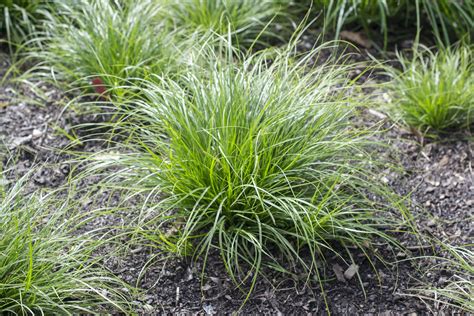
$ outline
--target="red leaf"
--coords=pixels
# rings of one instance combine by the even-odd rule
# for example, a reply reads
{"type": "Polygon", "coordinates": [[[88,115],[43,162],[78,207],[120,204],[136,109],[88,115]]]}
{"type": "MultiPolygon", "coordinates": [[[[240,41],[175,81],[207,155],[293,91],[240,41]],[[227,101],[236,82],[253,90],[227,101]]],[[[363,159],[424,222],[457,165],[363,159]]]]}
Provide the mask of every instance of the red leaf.
{"type": "Polygon", "coordinates": [[[102,96],[106,95],[107,89],[103,81],[100,77],[96,77],[92,79],[92,85],[96,93],[102,96]]]}

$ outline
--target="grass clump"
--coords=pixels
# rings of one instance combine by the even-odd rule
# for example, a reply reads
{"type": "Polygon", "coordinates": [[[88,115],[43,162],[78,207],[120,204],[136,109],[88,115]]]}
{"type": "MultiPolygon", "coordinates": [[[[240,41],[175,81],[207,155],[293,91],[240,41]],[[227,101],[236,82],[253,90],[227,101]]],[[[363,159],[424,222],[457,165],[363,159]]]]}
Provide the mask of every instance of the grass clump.
{"type": "Polygon", "coordinates": [[[380,30],[384,37],[385,44],[387,43],[390,29],[398,28],[401,26],[417,28],[421,30],[426,25],[438,41],[446,44],[466,36],[471,38],[474,25],[474,3],[470,1],[448,0],[441,0],[435,1],[427,0],[316,0],[311,2],[314,10],[322,14],[324,26],[339,33],[343,26],[351,24],[361,26],[370,36],[374,27],[380,30]]]}
{"type": "Polygon", "coordinates": [[[474,121],[474,82],[473,65],[474,59],[471,47],[461,47],[435,52],[428,49],[415,50],[413,57],[409,58],[400,55],[399,60],[402,67],[401,71],[390,68],[389,72],[394,79],[390,86],[393,93],[394,106],[396,110],[407,124],[422,131],[428,131],[447,132],[453,130],[465,129],[470,127],[474,121]]]}
{"type": "Polygon", "coordinates": [[[97,93],[103,94],[105,90],[112,88],[116,97],[124,94],[125,90],[119,88],[129,81],[145,78],[150,74],[163,74],[172,70],[179,53],[169,38],[173,35],[166,31],[161,19],[162,7],[157,1],[149,0],[131,1],[81,0],[76,2],[70,1],[57,3],[57,13],[51,15],[45,23],[46,33],[40,40],[45,42],[45,49],[40,52],[34,52],[34,57],[40,56],[44,60],[46,65],[52,67],[56,74],[55,78],[60,84],[64,81],[69,82],[77,80],[88,87],[93,86],[97,93]],[[83,78],[88,78],[88,83],[82,82],[83,78]]]}
{"type": "Polygon", "coordinates": [[[436,280],[430,284],[423,282],[420,286],[409,289],[406,295],[418,297],[423,300],[429,300],[437,302],[437,303],[460,308],[468,313],[474,312],[474,253],[472,249],[472,244],[460,246],[453,246],[437,240],[437,243],[443,252],[440,256],[427,257],[434,263],[428,264],[428,266],[423,272],[428,280],[430,274],[436,275],[440,272],[443,276],[440,280],[436,280]]]}
{"type": "Polygon", "coordinates": [[[30,34],[36,31],[36,21],[40,10],[45,9],[47,2],[44,0],[0,0],[0,33],[5,33],[11,48],[13,44],[18,44],[24,41],[28,36],[30,34]]]}
{"type": "Polygon", "coordinates": [[[151,84],[146,88],[147,101],[140,103],[130,115],[143,124],[137,126],[139,153],[123,157],[122,162],[129,167],[121,175],[132,182],[126,186],[141,190],[159,191],[161,201],[153,208],[156,219],[144,219],[143,229],[169,224],[178,232],[171,237],[157,231],[167,247],[206,260],[210,252],[218,251],[230,275],[237,285],[254,285],[264,266],[288,272],[305,270],[309,278],[319,275],[318,261],[324,260],[324,253],[331,252],[344,260],[348,258],[335,245],[364,247],[374,235],[388,237],[378,230],[379,225],[390,222],[388,215],[383,219],[375,214],[386,206],[368,198],[371,193],[384,195],[386,191],[374,179],[371,171],[376,163],[368,152],[369,142],[364,138],[365,132],[352,128],[349,121],[357,102],[348,96],[348,66],[327,64],[319,67],[309,65],[320,49],[311,54],[296,60],[287,53],[274,56],[271,63],[261,56],[250,57],[240,65],[233,60],[227,63],[216,62],[207,67],[210,72],[193,72],[180,77],[180,85],[168,80],[161,86],[151,84]]]}
{"type": "Polygon", "coordinates": [[[178,27],[182,27],[192,33],[196,32],[200,34],[212,34],[227,38],[230,35],[234,44],[238,47],[247,48],[253,45],[258,40],[262,43],[270,38],[277,38],[273,28],[269,27],[269,23],[278,16],[282,16],[282,7],[284,7],[284,1],[276,0],[264,0],[260,1],[246,0],[184,0],[175,2],[170,5],[172,17],[178,27]]]}
{"type": "Polygon", "coordinates": [[[103,312],[112,310],[125,312],[124,296],[118,290],[126,287],[122,282],[111,276],[97,264],[99,257],[92,258],[92,253],[98,249],[99,241],[93,241],[94,232],[83,234],[78,233],[79,224],[87,222],[87,217],[76,213],[77,202],[73,202],[72,198],[56,192],[45,194],[38,192],[31,194],[26,193],[27,178],[22,179],[10,188],[6,188],[7,182],[1,176],[0,181],[0,315],[66,315],[103,312]]]}

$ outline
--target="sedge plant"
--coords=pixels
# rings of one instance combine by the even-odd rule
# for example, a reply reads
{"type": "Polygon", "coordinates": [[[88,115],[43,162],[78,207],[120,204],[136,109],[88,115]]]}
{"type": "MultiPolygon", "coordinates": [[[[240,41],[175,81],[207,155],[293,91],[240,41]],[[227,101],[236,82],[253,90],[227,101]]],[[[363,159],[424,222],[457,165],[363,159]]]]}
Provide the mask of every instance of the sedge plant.
{"type": "Polygon", "coordinates": [[[417,297],[425,301],[432,301],[436,303],[457,308],[468,313],[474,313],[474,252],[472,249],[472,244],[457,246],[451,245],[436,239],[435,243],[440,249],[442,253],[436,256],[417,258],[414,260],[427,259],[434,263],[428,264],[428,266],[424,265],[423,276],[428,280],[430,274],[436,275],[442,273],[443,277],[430,283],[426,282],[418,282],[418,286],[410,288],[404,295],[417,297]]]}
{"type": "Polygon", "coordinates": [[[457,130],[469,129],[474,121],[474,58],[472,47],[462,46],[436,52],[426,48],[414,49],[412,58],[399,54],[399,59],[402,69],[387,68],[393,79],[389,86],[393,94],[393,109],[402,119],[406,124],[423,132],[446,132],[457,130]]]}
{"type": "Polygon", "coordinates": [[[209,34],[227,38],[230,35],[235,46],[241,48],[248,48],[252,46],[257,42],[264,44],[271,39],[276,39],[285,31],[286,27],[282,28],[277,35],[274,27],[270,26],[271,22],[278,18],[280,22],[284,21],[286,2],[279,0],[263,0],[259,1],[247,0],[184,0],[169,3],[170,17],[178,28],[182,28],[190,33],[196,33],[207,38],[209,34]]]}
{"type": "Polygon", "coordinates": [[[134,106],[124,106],[130,140],[129,154],[101,154],[96,157],[99,166],[122,165],[125,169],[110,176],[110,182],[121,181],[129,189],[150,193],[150,201],[158,201],[144,207],[139,224],[147,236],[154,233],[166,248],[207,262],[209,254],[217,251],[234,283],[248,294],[266,267],[290,273],[304,270],[309,279],[316,277],[322,286],[320,263],[328,253],[339,257],[350,266],[351,260],[342,249],[347,246],[357,246],[366,251],[372,237],[377,236],[392,240],[378,228],[391,222],[387,204],[393,198],[372,173],[378,163],[370,153],[372,144],[366,137],[368,132],[351,127],[350,120],[358,103],[349,93],[352,83],[348,78],[349,67],[342,62],[316,66],[311,62],[322,51],[320,47],[307,56],[293,57],[291,51],[271,53],[272,61],[268,61],[269,54],[258,54],[240,60],[234,56],[221,61],[209,52],[209,65],[204,69],[196,69],[180,76],[179,83],[162,78],[160,85],[149,83],[144,90],[146,97],[143,101],[133,100],[134,106]],[[385,199],[371,199],[372,194],[385,199]]]}
{"type": "Polygon", "coordinates": [[[298,7],[305,10],[311,5],[314,11],[320,14],[322,23],[326,28],[335,31],[337,35],[345,25],[357,25],[370,35],[375,25],[383,35],[386,47],[390,29],[399,33],[400,26],[407,26],[431,32],[440,44],[449,44],[461,38],[468,37],[472,38],[472,30],[474,26],[474,5],[473,1],[447,0],[439,0],[435,1],[429,0],[311,0],[302,2],[298,7]]]}
{"type": "Polygon", "coordinates": [[[101,255],[92,255],[101,245],[100,239],[93,236],[98,232],[81,233],[79,227],[90,220],[89,215],[79,213],[80,203],[73,199],[71,191],[40,192],[28,193],[28,175],[13,184],[2,177],[0,179],[0,315],[67,315],[103,312],[126,312],[129,298],[120,289],[124,289],[128,286],[99,265],[101,255]]]}
{"type": "Polygon", "coordinates": [[[37,19],[41,10],[46,9],[47,5],[47,1],[43,0],[0,0],[0,34],[5,34],[11,50],[15,44],[20,44],[26,40],[30,34],[37,30],[37,19]]]}
{"type": "Polygon", "coordinates": [[[179,50],[175,47],[171,38],[173,34],[167,30],[161,18],[162,7],[157,1],[149,0],[131,1],[81,0],[79,1],[61,1],[56,4],[57,9],[45,22],[45,34],[37,39],[43,43],[43,49],[39,52],[35,51],[30,55],[43,61],[40,67],[46,67],[45,75],[49,77],[54,73],[54,78],[58,84],[75,82],[87,87],[92,88],[99,94],[104,94],[109,88],[113,89],[116,96],[122,95],[126,91],[117,88],[133,80],[146,78],[149,74],[165,73],[172,72],[180,55],[179,50]]]}

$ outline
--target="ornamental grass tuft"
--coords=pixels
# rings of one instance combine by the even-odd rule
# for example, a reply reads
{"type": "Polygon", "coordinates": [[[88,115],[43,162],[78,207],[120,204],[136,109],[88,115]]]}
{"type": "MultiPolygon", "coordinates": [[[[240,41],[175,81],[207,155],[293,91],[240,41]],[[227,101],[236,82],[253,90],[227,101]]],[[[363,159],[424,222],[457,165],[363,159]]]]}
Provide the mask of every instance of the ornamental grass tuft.
{"type": "Polygon", "coordinates": [[[131,154],[98,154],[99,167],[121,164],[125,169],[110,176],[111,182],[122,181],[130,189],[157,195],[158,203],[144,207],[138,225],[145,236],[155,235],[163,247],[206,261],[211,252],[218,251],[229,274],[237,286],[251,290],[266,267],[288,272],[303,271],[310,281],[314,276],[322,283],[320,264],[328,254],[335,255],[349,265],[351,260],[343,249],[355,246],[366,250],[373,236],[379,236],[391,243],[391,239],[379,228],[391,224],[390,207],[392,195],[377,179],[375,172],[378,162],[370,153],[374,144],[368,140],[369,131],[354,128],[350,122],[359,101],[349,93],[354,83],[347,77],[351,66],[345,66],[343,61],[316,66],[312,62],[323,49],[319,48],[308,55],[293,57],[290,51],[270,54],[255,55],[240,61],[228,56],[225,63],[211,55],[208,67],[181,75],[179,83],[163,78],[160,84],[149,83],[142,93],[146,96],[143,101],[132,101],[134,106],[125,106],[126,128],[132,144],[126,150],[131,154]]]}
{"type": "Polygon", "coordinates": [[[312,3],[312,10],[321,16],[322,23],[327,29],[335,30],[337,34],[346,25],[350,24],[363,28],[369,35],[373,33],[374,26],[384,35],[385,46],[389,38],[389,31],[396,27],[398,32],[394,36],[400,35],[400,27],[415,29],[431,32],[439,43],[448,44],[464,37],[472,38],[472,30],[474,26],[474,2],[458,0],[439,0],[435,1],[427,0],[317,0],[303,2],[296,6],[305,11],[312,3]]]}
{"type": "Polygon", "coordinates": [[[470,129],[474,121],[474,61],[472,47],[462,46],[437,52],[424,48],[415,50],[412,57],[405,57],[399,54],[399,61],[402,67],[402,71],[391,68],[387,68],[394,81],[389,85],[393,93],[393,108],[408,125],[424,132],[432,131],[444,133],[456,130],[470,129]]]}
{"type": "MultiPolygon", "coordinates": [[[[278,18],[280,22],[285,21],[285,9],[288,5],[286,1],[276,0],[263,0],[259,1],[247,0],[185,0],[173,2],[169,5],[170,17],[178,27],[190,33],[197,33],[201,36],[215,35],[226,38],[231,37],[234,46],[241,48],[248,48],[252,46],[257,42],[264,44],[271,39],[277,39],[281,34],[276,34],[274,26],[270,26],[271,22],[278,18]]],[[[279,33],[284,33],[289,26],[286,25],[280,29],[279,33]]]]}
{"type": "Polygon", "coordinates": [[[173,33],[168,31],[161,17],[163,8],[157,1],[149,0],[129,1],[87,0],[57,2],[55,12],[49,15],[45,22],[45,34],[36,39],[42,43],[41,51],[35,51],[31,54],[33,58],[39,57],[42,62],[39,68],[46,67],[45,77],[50,78],[52,72],[57,83],[66,83],[75,82],[92,90],[101,91],[113,89],[115,96],[120,96],[128,91],[119,88],[131,81],[138,81],[152,74],[172,72],[180,53],[172,41],[173,33]]]}
{"type": "Polygon", "coordinates": [[[43,0],[0,0],[0,34],[4,33],[12,50],[13,45],[20,44],[26,40],[30,34],[37,30],[37,20],[38,16],[42,10],[46,9],[47,5],[47,1],[43,0]]]}
{"type": "Polygon", "coordinates": [[[47,193],[42,192],[28,193],[27,177],[21,179],[15,184],[8,184],[0,175],[0,315],[67,315],[104,312],[126,312],[130,298],[120,291],[128,286],[101,267],[99,263],[101,256],[93,255],[101,245],[100,237],[94,236],[98,232],[80,233],[79,227],[90,220],[90,214],[79,214],[80,203],[73,201],[73,196],[67,196],[63,190],[47,193]]]}

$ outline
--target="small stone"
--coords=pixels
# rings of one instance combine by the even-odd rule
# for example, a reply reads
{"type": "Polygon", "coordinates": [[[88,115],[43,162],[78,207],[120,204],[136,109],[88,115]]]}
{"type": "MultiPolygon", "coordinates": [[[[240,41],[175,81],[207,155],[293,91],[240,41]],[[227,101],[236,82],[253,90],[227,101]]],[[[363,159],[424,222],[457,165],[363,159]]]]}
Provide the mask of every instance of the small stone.
{"type": "Polygon", "coordinates": [[[155,312],[154,311],[153,305],[152,307],[150,304],[144,304],[143,307],[144,312],[149,313],[155,312]]]}
{"type": "Polygon", "coordinates": [[[193,274],[192,270],[188,268],[187,270],[187,274],[186,281],[191,281],[193,278],[193,274]]]}
{"type": "Polygon", "coordinates": [[[204,291],[208,291],[213,287],[208,283],[206,284],[202,287],[203,292],[204,291]]]}
{"type": "Polygon", "coordinates": [[[353,278],[356,273],[357,275],[359,268],[359,266],[355,264],[351,264],[348,269],[344,272],[344,275],[345,279],[349,280],[353,278]]]}
{"type": "Polygon", "coordinates": [[[433,219],[432,219],[428,221],[427,224],[428,227],[432,227],[436,225],[436,221],[433,219]]]}
{"type": "Polygon", "coordinates": [[[406,253],[401,251],[402,252],[398,252],[396,255],[397,258],[404,258],[408,255],[406,253]]]}
{"type": "Polygon", "coordinates": [[[209,304],[204,304],[203,306],[204,312],[205,310],[206,315],[212,315],[216,314],[215,307],[214,309],[213,305],[209,304]]]}
{"type": "Polygon", "coordinates": [[[31,137],[32,135],[32,139],[36,139],[40,138],[43,134],[40,130],[36,129],[35,128],[32,132],[31,137]]]}
{"type": "Polygon", "coordinates": [[[136,254],[142,251],[143,249],[142,247],[138,247],[138,248],[133,249],[130,251],[132,254],[136,254]]]}
{"type": "Polygon", "coordinates": [[[213,283],[217,284],[220,284],[220,279],[216,277],[211,277],[209,278],[213,283]]]}
{"type": "Polygon", "coordinates": [[[435,187],[431,186],[429,187],[425,190],[425,192],[430,193],[434,192],[436,189],[435,187]]]}

